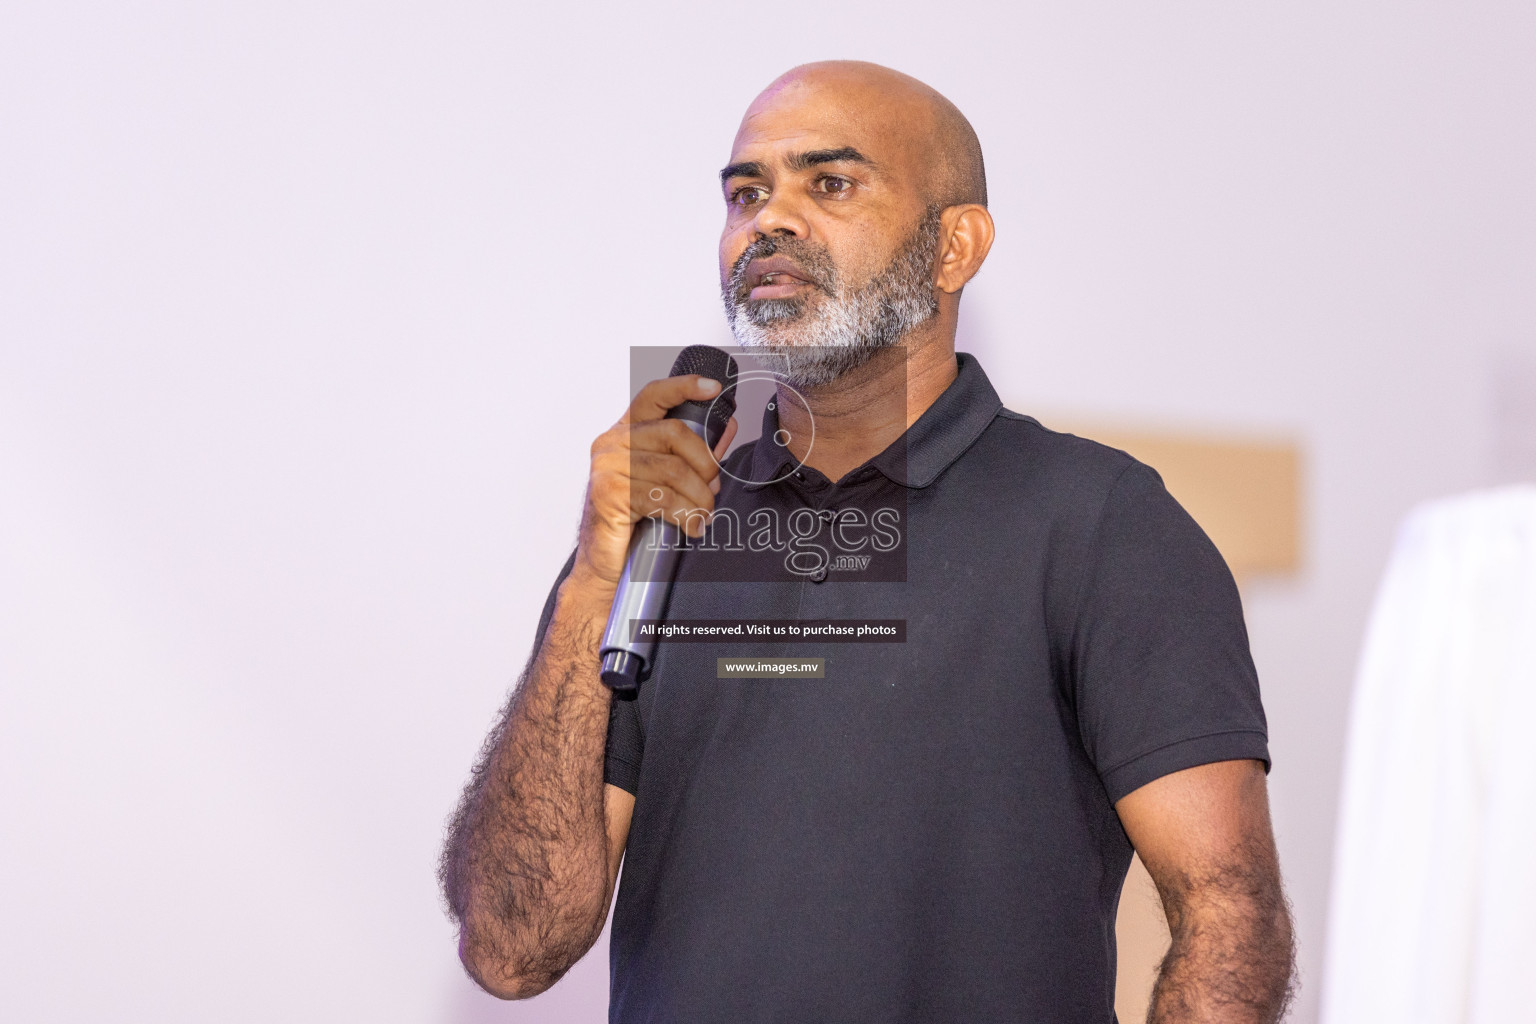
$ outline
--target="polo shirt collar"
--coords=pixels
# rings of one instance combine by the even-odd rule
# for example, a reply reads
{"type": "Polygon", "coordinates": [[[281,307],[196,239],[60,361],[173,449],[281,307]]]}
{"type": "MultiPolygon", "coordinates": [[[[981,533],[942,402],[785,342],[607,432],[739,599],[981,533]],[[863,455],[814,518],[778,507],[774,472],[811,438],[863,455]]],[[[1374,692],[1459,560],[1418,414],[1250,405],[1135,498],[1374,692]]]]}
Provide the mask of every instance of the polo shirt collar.
{"type": "MultiPolygon", "coordinates": [[[[900,438],[867,462],[895,483],[914,488],[927,487],[965,452],[1002,408],[1002,402],[973,354],[957,352],[958,376],[900,438]]],[[[755,442],[751,460],[751,479],[769,482],[780,478],[795,465],[787,450],[771,441],[779,426],[775,408],[765,408],[761,437],[755,442]]],[[[749,490],[761,489],[767,483],[747,484],[749,490]]]]}

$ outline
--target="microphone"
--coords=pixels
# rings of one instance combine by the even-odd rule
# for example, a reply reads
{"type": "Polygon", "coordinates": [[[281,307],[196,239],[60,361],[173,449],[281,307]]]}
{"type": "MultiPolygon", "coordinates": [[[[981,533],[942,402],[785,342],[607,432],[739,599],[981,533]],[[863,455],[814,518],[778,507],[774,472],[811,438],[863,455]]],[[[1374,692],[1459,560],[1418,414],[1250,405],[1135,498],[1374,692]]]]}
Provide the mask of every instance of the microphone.
{"type": "MultiPolygon", "coordinates": [[[[626,564],[620,579],[600,648],[602,681],[614,691],[634,692],[653,662],[656,639],[631,637],[631,620],[659,620],[663,614],[675,578],[683,536],[678,526],[658,517],[644,517],[636,524],[630,543],[626,564]]],[[[667,411],[666,418],[683,420],[713,450],[735,410],[738,367],[734,359],[722,350],[706,345],[693,345],[681,351],[672,368],[670,376],[696,374],[719,382],[722,390],[712,402],[687,401],[667,411]]]]}

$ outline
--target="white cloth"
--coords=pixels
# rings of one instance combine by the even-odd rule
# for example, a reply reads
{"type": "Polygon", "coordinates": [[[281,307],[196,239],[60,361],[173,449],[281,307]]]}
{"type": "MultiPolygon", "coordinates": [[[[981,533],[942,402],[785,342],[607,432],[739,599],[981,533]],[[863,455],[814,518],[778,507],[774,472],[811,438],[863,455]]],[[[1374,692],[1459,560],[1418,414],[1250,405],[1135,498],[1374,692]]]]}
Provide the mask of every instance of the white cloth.
{"type": "Polygon", "coordinates": [[[1322,1024],[1513,1024],[1536,1021],[1536,632],[1536,487],[1515,487],[1435,502],[1414,510],[1402,527],[1370,621],[1355,690],[1347,747],[1331,903],[1322,1024]]]}

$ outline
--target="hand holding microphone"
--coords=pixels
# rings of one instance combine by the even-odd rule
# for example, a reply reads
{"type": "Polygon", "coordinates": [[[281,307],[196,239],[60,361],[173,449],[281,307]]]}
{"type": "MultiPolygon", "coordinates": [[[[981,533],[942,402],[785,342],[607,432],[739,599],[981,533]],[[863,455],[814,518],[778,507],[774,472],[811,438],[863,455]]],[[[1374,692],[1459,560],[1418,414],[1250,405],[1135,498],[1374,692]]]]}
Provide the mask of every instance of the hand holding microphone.
{"type": "Polygon", "coordinates": [[[713,512],[719,469],[717,462],[735,435],[734,402],[735,361],[725,353],[709,346],[691,346],[679,356],[669,377],[646,384],[618,423],[594,442],[588,492],[576,566],[614,590],[613,607],[601,645],[603,682],[616,689],[633,689],[649,666],[654,642],[630,640],[629,619],[661,617],[678,558],[679,522],[686,523],[693,536],[703,532],[701,518],[688,512],[713,512]]]}

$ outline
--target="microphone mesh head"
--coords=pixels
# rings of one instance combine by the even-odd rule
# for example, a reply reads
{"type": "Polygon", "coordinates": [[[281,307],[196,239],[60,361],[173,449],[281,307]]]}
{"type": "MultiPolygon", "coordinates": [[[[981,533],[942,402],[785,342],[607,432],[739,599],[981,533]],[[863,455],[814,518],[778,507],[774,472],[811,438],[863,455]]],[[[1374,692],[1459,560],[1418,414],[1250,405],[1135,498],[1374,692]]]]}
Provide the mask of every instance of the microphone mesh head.
{"type": "Polygon", "coordinates": [[[722,393],[712,402],[687,402],[673,411],[696,421],[707,415],[707,428],[711,445],[718,439],[735,410],[736,394],[733,385],[737,382],[738,368],[734,358],[720,349],[706,345],[695,345],[684,348],[673,364],[671,376],[695,374],[720,382],[722,393]]]}

